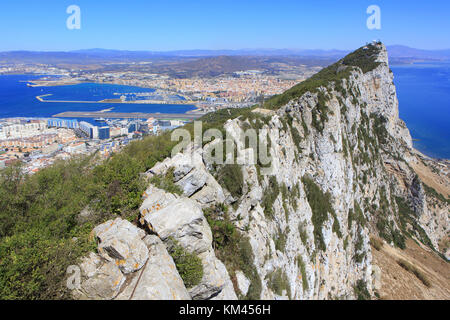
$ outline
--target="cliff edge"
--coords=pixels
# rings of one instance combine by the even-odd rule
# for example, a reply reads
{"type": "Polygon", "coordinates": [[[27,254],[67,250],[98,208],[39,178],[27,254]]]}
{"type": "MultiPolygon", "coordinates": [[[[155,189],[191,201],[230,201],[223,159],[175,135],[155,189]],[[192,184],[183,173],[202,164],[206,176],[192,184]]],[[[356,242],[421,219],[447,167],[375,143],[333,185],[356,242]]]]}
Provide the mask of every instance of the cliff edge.
{"type": "MultiPolygon", "coordinates": [[[[448,257],[449,233],[448,166],[425,156],[413,149],[411,136],[405,124],[399,117],[397,96],[385,46],[381,43],[371,43],[357,50],[281,95],[273,97],[257,108],[222,110],[201,118],[205,129],[215,128],[232,139],[233,145],[226,164],[213,162],[212,158],[226,143],[219,139],[197,145],[192,143],[180,153],[157,164],[146,173],[148,188],[143,196],[137,226],[119,218],[97,226],[92,233],[98,241],[97,253],[92,253],[83,259],[81,284],[73,293],[76,298],[89,299],[365,299],[379,297],[382,290],[382,270],[374,263],[373,246],[404,250],[411,240],[428,253],[443,261],[448,257]],[[258,132],[256,148],[245,139],[247,130],[258,132]],[[258,151],[268,149],[270,163],[261,163],[258,151]]],[[[444,287],[439,297],[449,299],[450,291],[444,287]]]]}

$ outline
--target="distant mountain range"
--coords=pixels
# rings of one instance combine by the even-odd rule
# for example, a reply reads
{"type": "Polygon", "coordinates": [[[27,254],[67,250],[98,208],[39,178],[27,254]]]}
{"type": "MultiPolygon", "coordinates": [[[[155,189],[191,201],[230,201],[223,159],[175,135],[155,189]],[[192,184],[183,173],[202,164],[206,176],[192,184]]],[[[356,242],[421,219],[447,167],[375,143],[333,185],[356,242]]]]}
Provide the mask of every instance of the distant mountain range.
{"type": "MultiPolygon", "coordinates": [[[[0,63],[21,63],[72,64],[89,64],[113,62],[130,62],[153,61],[173,59],[202,57],[225,56],[293,56],[332,60],[338,59],[349,53],[349,51],[343,50],[307,50],[285,49],[252,49],[230,50],[187,50],[165,51],[138,51],[116,50],[94,48],[90,49],[70,51],[16,51],[0,52],[0,63]]],[[[392,45],[387,48],[392,63],[408,63],[420,61],[450,61],[450,49],[446,50],[423,50],[400,45],[392,45]]]]}

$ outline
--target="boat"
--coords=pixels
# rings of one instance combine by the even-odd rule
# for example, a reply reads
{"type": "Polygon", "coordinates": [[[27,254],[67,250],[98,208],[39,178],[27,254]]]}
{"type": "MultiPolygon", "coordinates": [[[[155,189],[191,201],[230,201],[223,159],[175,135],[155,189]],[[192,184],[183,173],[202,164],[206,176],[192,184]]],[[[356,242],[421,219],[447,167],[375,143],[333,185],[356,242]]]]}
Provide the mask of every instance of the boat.
{"type": "Polygon", "coordinates": [[[104,118],[95,118],[94,121],[100,122],[104,122],[107,120],[104,118]]]}

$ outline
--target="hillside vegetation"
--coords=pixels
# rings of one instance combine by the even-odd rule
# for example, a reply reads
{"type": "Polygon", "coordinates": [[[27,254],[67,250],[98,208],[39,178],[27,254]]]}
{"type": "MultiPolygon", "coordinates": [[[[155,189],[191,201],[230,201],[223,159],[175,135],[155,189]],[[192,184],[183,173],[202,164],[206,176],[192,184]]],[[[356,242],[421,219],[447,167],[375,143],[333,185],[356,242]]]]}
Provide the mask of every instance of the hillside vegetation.
{"type": "Polygon", "coordinates": [[[88,237],[95,224],[120,216],[134,222],[137,218],[142,193],[146,187],[139,174],[154,166],[156,162],[168,157],[174,144],[168,133],[157,137],[149,137],[141,141],[133,142],[122,151],[95,167],[95,156],[59,162],[31,176],[21,175],[20,166],[10,167],[0,172],[0,299],[53,299],[68,298],[63,282],[67,267],[72,264],[76,264],[78,258],[96,247],[95,242],[88,237]],[[83,223],[78,222],[77,216],[87,205],[92,212],[83,223]]]}

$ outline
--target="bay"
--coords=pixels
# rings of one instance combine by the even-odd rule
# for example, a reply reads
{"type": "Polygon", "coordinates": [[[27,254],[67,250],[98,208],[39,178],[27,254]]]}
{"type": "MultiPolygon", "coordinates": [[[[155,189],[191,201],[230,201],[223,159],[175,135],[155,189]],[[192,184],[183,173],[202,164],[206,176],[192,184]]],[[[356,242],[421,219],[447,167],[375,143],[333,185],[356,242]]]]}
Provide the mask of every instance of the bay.
{"type": "Polygon", "coordinates": [[[113,108],[113,112],[176,113],[183,113],[196,108],[192,105],[170,104],[106,103],[87,103],[41,102],[35,96],[50,94],[52,95],[43,98],[47,100],[93,101],[99,101],[105,99],[118,99],[122,93],[154,92],[154,89],[123,85],[88,83],[84,83],[73,85],[38,87],[33,87],[27,86],[27,81],[35,80],[41,77],[36,75],[0,75],[0,118],[15,117],[50,117],[58,113],[66,111],[100,111],[106,109],[113,108]]]}
{"type": "Polygon", "coordinates": [[[394,82],[396,86],[399,103],[399,111],[400,117],[404,120],[410,131],[414,140],[414,147],[423,153],[432,157],[450,159],[450,63],[421,63],[417,64],[390,67],[394,74],[394,82]]]}

